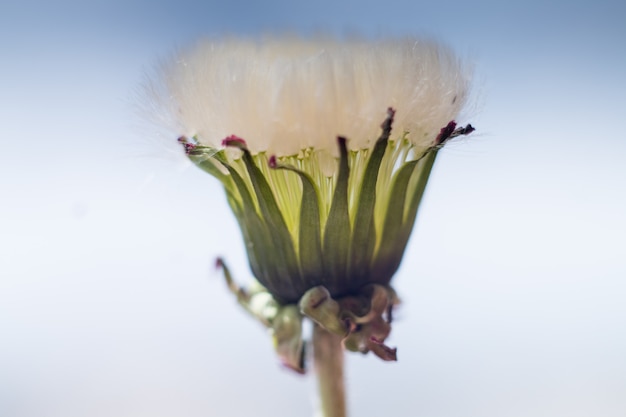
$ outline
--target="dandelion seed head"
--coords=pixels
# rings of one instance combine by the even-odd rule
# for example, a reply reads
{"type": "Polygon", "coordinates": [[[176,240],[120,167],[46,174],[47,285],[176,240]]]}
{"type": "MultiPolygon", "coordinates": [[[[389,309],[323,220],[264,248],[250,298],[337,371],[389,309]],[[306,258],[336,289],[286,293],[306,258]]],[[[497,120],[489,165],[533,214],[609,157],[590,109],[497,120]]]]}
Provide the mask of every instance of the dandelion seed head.
{"type": "Polygon", "coordinates": [[[311,148],[337,155],[336,136],[340,135],[349,138],[348,146],[352,151],[371,147],[379,135],[382,110],[391,107],[397,110],[394,123],[396,135],[404,134],[415,146],[426,147],[434,143],[442,127],[457,117],[468,96],[469,75],[460,61],[446,48],[436,43],[410,38],[378,41],[286,38],[266,38],[258,41],[241,39],[206,40],[178,52],[160,66],[152,80],[145,85],[146,94],[161,123],[178,134],[196,138],[201,145],[222,148],[221,140],[233,134],[245,139],[252,154],[266,152],[279,156],[296,155],[304,149],[311,148]]]}
{"type": "Polygon", "coordinates": [[[468,100],[469,75],[459,60],[446,48],[435,43],[409,38],[379,41],[287,38],[267,38],[259,40],[228,39],[202,42],[178,52],[160,66],[143,88],[148,114],[168,131],[194,164],[220,181],[241,228],[251,270],[259,284],[258,290],[245,290],[235,284],[225,263],[219,259],[228,287],[243,307],[270,329],[276,352],[286,366],[302,374],[306,370],[302,326],[304,317],[310,318],[316,327],[340,337],[344,349],[363,353],[372,352],[384,361],[397,361],[396,349],[384,344],[391,331],[392,310],[400,301],[389,283],[400,265],[436,155],[450,139],[473,132],[472,125],[458,127],[455,120],[468,100]]]}

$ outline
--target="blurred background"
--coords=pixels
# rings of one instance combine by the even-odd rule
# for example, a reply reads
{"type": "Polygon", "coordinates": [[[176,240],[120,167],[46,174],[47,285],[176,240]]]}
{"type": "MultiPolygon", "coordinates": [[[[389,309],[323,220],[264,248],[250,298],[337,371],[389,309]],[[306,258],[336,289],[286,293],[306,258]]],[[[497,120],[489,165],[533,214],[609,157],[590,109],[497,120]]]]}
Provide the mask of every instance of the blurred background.
{"type": "Polygon", "coordinates": [[[216,255],[224,255],[241,282],[250,278],[239,230],[216,180],[184,163],[184,157],[162,150],[158,138],[137,119],[134,91],[159,60],[201,37],[282,33],[387,36],[415,35],[441,39],[475,66],[475,107],[467,120],[479,129],[473,137],[449,145],[437,161],[405,259],[394,283],[404,302],[389,343],[398,347],[398,363],[383,363],[372,356],[348,356],[349,407],[353,416],[504,417],[543,416],[586,416],[623,417],[626,413],[626,144],[623,124],[626,119],[626,2],[616,1],[331,1],[302,2],[284,1],[25,1],[3,0],[0,6],[0,416],[9,417],[309,416],[314,412],[314,379],[295,375],[279,367],[266,332],[240,310],[211,266],[216,255]]]}

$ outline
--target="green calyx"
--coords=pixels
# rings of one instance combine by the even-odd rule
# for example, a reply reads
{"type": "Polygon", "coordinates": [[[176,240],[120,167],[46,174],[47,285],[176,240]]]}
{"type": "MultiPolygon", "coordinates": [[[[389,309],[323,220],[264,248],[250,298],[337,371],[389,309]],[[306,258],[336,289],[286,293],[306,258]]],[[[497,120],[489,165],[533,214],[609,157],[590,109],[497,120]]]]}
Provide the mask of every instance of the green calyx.
{"type": "Polygon", "coordinates": [[[313,287],[306,292],[297,304],[282,305],[266,289],[259,285],[248,290],[236,285],[227,266],[222,260],[218,259],[217,266],[222,269],[229,289],[236,297],[240,305],[253,317],[259,321],[269,330],[273,340],[276,353],[283,365],[298,373],[306,373],[306,356],[302,322],[305,318],[309,318],[317,325],[341,338],[343,348],[350,351],[364,353],[372,352],[384,361],[397,361],[396,349],[388,347],[384,342],[391,332],[392,310],[399,302],[395,292],[391,287],[374,284],[366,285],[352,295],[335,299],[324,286],[313,287]]]}
{"type": "Polygon", "coordinates": [[[333,158],[323,151],[305,148],[299,155],[276,157],[261,153],[252,156],[243,140],[233,136],[224,139],[225,149],[218,150],[180,139],[190,159],[199,167],[217,178],[223,185],[230,205],[239,223],[245,242],[251,269],[255,277],[281,305],[297,303],[311,288],[324,287],[332,298],[349,297],[370,284],[387,286],[400,264],[438,150],[449,138],[472,131],[471,126],[456,130],[453,121],[443,129],[432,147],[417,148],[404,136],[391,140],[394,111],[389,108],[380,136],[371,149],[349,151],[345,138],[338,138],[339,158],[333,158]],[[334,167],[328,168],[328,158],[334,167]]]}
{"type": "Polygon", "coordinates": [[[391,324],[393,307],[399,303],[396,293],[391,287],[374,284],[369,284],[358,291],[353,295],[337,299],[333,299],[328,290],[322,286],[315,287],[306,292],[299,303],[301,313],[328,331],[342,337],[344,349],[355,352],[367,353],[371,351],[380,358],[386,361],[397,361],[396,349],[386,346],[384,342],[391,332],[391,324]]]}

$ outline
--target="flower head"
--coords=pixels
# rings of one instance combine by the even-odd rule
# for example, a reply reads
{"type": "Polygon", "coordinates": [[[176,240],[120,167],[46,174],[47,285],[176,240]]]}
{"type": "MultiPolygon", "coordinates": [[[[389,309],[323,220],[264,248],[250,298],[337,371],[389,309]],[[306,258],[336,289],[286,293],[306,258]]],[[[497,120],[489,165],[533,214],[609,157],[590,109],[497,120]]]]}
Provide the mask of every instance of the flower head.
{"type": "Polygon", "coordinates": [[[442,46],[413,39],[374,42],[288,39],[267,39],[259,42],[236,40],[202,43],[182,52],[163,66],[160,79],[149,87],[176,130],[187,156],[199,167],[216,177],[223,184],[229,203],[241,227],[252,271],[262,289],[249,292],[236,286],[222,260],[219,265],[224,268],[230,287],[244,306],[274,331],[277,349],[287,366],[303,371],[300,324],[303,315],[330,331],[343,336],[346,349],[364,352],[371,351],[385,360],[395,360],[395,350],[383,345],[390,331],[391,312],[398,299],[388,284],[400,264],[436,154],[449,139],[473,132],[472,126],[457,128],[455,121],[468,96],[468,79],[457,59],[442,46]]]}

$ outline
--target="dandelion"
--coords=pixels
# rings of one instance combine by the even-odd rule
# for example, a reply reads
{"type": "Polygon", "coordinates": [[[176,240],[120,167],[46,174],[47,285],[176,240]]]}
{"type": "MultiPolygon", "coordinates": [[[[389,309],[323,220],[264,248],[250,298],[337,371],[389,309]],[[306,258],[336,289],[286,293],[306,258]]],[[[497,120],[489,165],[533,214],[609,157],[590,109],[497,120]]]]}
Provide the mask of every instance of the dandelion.
{"type": "Polygon", "coordinates": [[[277,354],[285,365],[303,374],[306,369],[305,345],[302,334],[302,320],[307,317],[314,322],[313,349],[320,385],[323,414],[328,417],[345,416],[342,377],[342,349],[373,354],[386,361],[396,361],[396,349],[384,344],[390,333],[394,307],[399,300],[389,283],[401,262],[436,155],[450,139],[473,132],[473,126],[457,127],[455,121],[468,97],[468,78],[457,58],[437,44],[414,39],[370,41],[305,40],[272,38],[255,41],[235,39],[201,43],[182,51],[161,67],[159,76],[147,86],[157,110],[177,133],[178,139],[190,161],[222,182],[229,204],[240,225],[252,273],[259,285],[248,290],[237,285],[223,259],[216,261],[241,305],[271,330],[277,354]]]}

